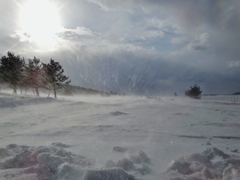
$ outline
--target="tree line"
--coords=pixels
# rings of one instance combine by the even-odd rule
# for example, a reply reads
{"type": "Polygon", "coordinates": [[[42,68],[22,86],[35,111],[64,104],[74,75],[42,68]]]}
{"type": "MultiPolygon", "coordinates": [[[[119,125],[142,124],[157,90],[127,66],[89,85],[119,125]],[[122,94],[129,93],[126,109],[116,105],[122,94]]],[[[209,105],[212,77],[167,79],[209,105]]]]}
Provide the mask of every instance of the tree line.
{"type": "Polygon", "coordinates": [[[50,62],[46,64],[42,62],[37,58],[35,57],[26,61],[18,55],[16,55],[12,52],[7,52],[7,56],[2,56],[0,60],[0,83],[6,83],[13,89],[13,93],[17,95],[17,89],[21,90],[26,89],[26,92],[30,88],[32,88],[36,95],[39,96],[39,89],[42,88],[47,89],[49,92],[48,97],[50,94],[51,90],[53,90],[55,99],[57,96],[57,89],[61,89],[70,84],[71,80],[64,74],[64,70],[60,64],[52,59],[50,59],[50,62]]]}

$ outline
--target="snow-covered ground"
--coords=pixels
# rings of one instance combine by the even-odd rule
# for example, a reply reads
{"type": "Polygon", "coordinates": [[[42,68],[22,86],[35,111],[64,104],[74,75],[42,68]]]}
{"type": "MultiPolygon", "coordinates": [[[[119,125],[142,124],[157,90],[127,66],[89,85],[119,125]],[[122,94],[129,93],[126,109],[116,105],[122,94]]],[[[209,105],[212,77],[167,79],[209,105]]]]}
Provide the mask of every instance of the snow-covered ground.
{"type": "Polygon", "coordinates": [[[97,96],[60,97],[56,100],[51,98],[24,96],[16,96],[1,94],[0,102],[0,179],[32,180],[34,179],[89,180],[97,179],[102,180],[128,180],[132,179],[155,180],[163,179],[186,180],[211,179],[238,180],[240,176],[240,161],[238,151],[240,147],[239,143],[240,139],[240,104],[236,103],[216,101],[207,99],[199,100],[194,100],[184,97],[159,97],[155,98],[120,96],[103,97],[97,96]]]}

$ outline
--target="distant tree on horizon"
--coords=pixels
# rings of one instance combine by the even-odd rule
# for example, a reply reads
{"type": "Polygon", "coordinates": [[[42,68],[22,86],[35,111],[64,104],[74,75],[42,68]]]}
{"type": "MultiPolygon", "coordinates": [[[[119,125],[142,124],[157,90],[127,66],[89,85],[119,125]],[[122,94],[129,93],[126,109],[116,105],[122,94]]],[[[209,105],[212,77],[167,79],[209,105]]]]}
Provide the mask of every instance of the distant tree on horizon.
{"type": "Polygon", "coordinates": [[[7,56],[3,56],[1,59],[0,73],[2,77],[2,81],[9,83],[10,87],[13,88],[13,93],[16,94],[17,94],[17,86],[19,86],[23,80],[24,76],[24,71],[25,63],[24,59],[20,58],[20,56],[19,55],[15,56],[13,52],[7,52],[7,56]]]}
{"type": "Polygon", "coordinates": [[[44,84],[47,89],[49,89],[49,96],[52,89],[54,92],[54,97],[57,98],[57,89],[60,89],[69,84],[71,81],[65,74],[64,76],[64,71],[62,67],[59,63],[60,62],[56,62],[52,59],[50,59],[50,63],[46,64],[43,63],[43,73],[44,71],[43,80],[44,84]]]}
{"type": "Polygon", "coordinates": [[[200,85],[199,87],[196,83],[193,87],[191,86],[190,85],[190,89],[185,91],[185,95],[192,98],[199,99],[201,98],[201,94],[202,92],[200,88],[200,85]]]}
{"type": "Polygon", "coordinates": [[[1,63],[1,60],[0,63],[0,93],[1,91],[1,86],[4,81],[3,80],[3,72],[1,71],[3,71],[1,63]]]}

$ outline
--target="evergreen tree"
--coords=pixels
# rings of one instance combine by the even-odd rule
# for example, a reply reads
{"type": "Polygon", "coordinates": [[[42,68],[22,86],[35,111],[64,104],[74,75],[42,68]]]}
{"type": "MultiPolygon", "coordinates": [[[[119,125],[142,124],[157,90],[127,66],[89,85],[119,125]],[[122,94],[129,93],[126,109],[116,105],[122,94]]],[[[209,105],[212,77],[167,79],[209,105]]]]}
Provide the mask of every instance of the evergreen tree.
{"type": "Polygon", "coordinates": [[[201,94],[202,92],[200,88],[200,85],[199,87],[196,83],[193,87],[191,86],[190,85],[190,89],[185,91],[185,95],[191,97],[191,98],[200,99],[201,98],[201,94]]]}
{"type": "Polygon", "coordinates": [[[48,87],[50,93],[51,88],[54,92],[54,97],[57,98],[57,94],[56,93],[57,89],[63,88],[63,87],[67,85],[72,81],[68,79],[70,78],[68,77],[63,74],[64,72],[64,71],[61,65],[57,62],[56,62],[52,59],[50,59],[50,63],[46,64],[43,64],[44,78],[44,83],[47,89],[48,87]]]}
{"type": "Polygon", "coordinates": [[[0,60],[0,93],[1,91],[1,86],[3,82],[3,72],[1,62],[0,60]]]}
{"type": "Polygon", "coordinates": [[[31,87],[35,90],[37,96],[39,96],[39,89],[42,83],[41,84],[42,78],[42,63],[41,63],[39,58],[38,60],[35,56],[33,59],[29,59],[28,64],[26,66],[25,73],[26,77],[25,80],[26,86],[31,87]]]}
{"type": "Polygon", "coordinates": [[[20,57],[21,56],[15,56],[14,53],[8,51],[7,56],[3,56],[1,59],[1,72],[3,81],[9,83],[10,87],[14,88],[13,89],[13,93],[16,94],[17,92],[17,86],[23,81],[24,73],[23,75],[25,63],[23,58],[22,60],[20,57]]]}

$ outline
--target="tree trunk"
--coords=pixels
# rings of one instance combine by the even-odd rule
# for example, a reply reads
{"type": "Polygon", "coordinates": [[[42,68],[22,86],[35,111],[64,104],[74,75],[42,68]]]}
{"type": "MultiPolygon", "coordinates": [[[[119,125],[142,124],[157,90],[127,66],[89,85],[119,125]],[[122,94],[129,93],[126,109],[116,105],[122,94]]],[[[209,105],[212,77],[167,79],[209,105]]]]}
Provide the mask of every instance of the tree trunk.
{"type": "Polygon", "coordinates": [[[54,84],[54,97],[57,98],[56,92],[56,88],[54,84]]]}
{"type": "Polygon", "coordinates": [[[48,98],[50,95],[50,93],[51,89],[49,89],[48,98]]]}
{"type": "Polygon", "coordinates": [[[17,94],[17,87],[15,85],[13,88],[13,94],[17,94]]]}
{"type": "Polygon", "coordinates": [[[39,92],[38,87],[35,87],[36,95],[39,96],[39,92]]]}

